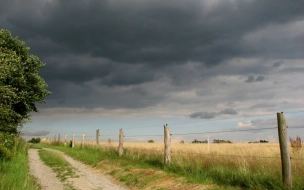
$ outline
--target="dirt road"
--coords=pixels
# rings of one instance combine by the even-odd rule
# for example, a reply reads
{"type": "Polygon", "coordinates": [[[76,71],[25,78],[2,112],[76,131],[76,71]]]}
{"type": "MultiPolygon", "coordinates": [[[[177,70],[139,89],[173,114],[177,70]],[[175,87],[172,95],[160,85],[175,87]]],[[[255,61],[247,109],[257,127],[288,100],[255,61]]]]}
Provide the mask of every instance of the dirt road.
{"type": "MultiPolygon", "coordinates": [[[[77,169],[76,175],[80,177],[75,178],[71,178],[66,181],[75,189],[86,190],[95,190],[99,189],[106,190],[125,190],[125,188],[113,183],[110,176],[102,175],[104,174],[99,173],[91,167],[73,159],[67,156],[62,153],[64,157],[73,167],[77,169]]],[[[56,175],[52,170],[52,169],[45,165],[40,159],[37,149],[29,149],[30,172],[37,178],[39,183],[41,184],[42,190],[57,190],[70,189],[66,184],[61,182],[57,179],[56,175]]],[[[61,152],[56,150],[50,149],[46,150],[57,152],[61,152]]]]}

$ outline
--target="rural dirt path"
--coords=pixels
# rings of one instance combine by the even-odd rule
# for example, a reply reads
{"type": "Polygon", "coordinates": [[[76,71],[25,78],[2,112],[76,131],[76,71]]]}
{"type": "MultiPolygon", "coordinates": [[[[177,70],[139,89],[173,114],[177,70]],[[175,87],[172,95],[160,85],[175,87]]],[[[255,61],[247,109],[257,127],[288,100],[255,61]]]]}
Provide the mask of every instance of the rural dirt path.
{"type": "MultiPolygon", "coordinates": [[[[57,152],[61,153],[68,162],[77,170],[76,175],[80,176],[77,178],[71,178],[66,181],[76,189],[85,190],[96,190],[100,189],[105,190],[125,190],[125,188],[113,183],[110,176],[107,176],[98,172],[91,167],[73,159],[61,152],[53,149],[47,149],[45,150],[57,152]]],[[[61,190],[65,189],[64,184],[59,181],[60,180],[56,178],[56,174],[47,166],[40,160],[37,149],[29,149],[30,170],[32,174],[36,177],[41,185],[42,190],[61,190]]]]}

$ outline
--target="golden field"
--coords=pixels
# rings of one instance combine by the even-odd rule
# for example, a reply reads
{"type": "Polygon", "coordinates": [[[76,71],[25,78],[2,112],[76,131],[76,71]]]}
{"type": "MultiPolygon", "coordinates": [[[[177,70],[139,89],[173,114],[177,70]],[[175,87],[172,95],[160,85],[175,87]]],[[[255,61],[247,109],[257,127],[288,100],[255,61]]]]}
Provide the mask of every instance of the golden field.
{"type": "MultiPolygon", "coordinates": [[[[264,158],[266,159],[268,157],[273,159],[276,158],[280,158],[280,148],[278,143],[225,143],[210,143],[209,145],[204,143],[200,144],[193,144],[187,143],[183,144],[179,143],[171,143],[171,150],[172,154],[180,154],[185,153],[192,154],[215,155],[249,157],[264,158]]],[[[149,151],[147,152],[153,151],[160,152],[164,151],[164,143],[160,143],[132,142],[124,142],[123,145],[124,149],[128,150],[149,151]]],[[[294,151],[290,146],[291,158],[294,159],[304,159],[304,148],[298,151],[294,151]]],[[[114,142],[110,143],[106,142],[100,142],[98,146],[105,147],[109,147],[114,148],[118,147],[118,142],[114,142]]],[[[84,145],[96,146],[96,141],[87,141],[84,145]]],[[[82,144],[78,140],[75,144],[82,144]]]]}
{"type": "MultiPolygon", "coordinates": [[[[190,177],[194,181],[202,183],[210,183],[227,184],[234,186],[238,186],[256,189],[280,189],[282,184],[282,174],[279,143],[229,143],[193,144],[187,143],[183,144],[179,143],[171,143],[171,165],[164,167],[164,143],[156,143],[124,142],[124,154],[120,159],[126,160],[129,163],[137,163],[141,162],[145,164],[150,164],[161,168],[167,168],[170,172],[183,174],[190,177]]],[[[303,148],[295,150],[290,147],[292,171],[293,180],[296,187],[304,187],[304,152],[303,148]]],[[[102,153],[101,157],[111,155],[116,159],[118,155],[118,142],[100,142],[98,146],[92,141],[85,141],[85,150],[88,157],[92,151],[92,154],[97,151],[102,153]]],[[[75,142],[75,151],[79,150],[81,142],[75,142]]]]}

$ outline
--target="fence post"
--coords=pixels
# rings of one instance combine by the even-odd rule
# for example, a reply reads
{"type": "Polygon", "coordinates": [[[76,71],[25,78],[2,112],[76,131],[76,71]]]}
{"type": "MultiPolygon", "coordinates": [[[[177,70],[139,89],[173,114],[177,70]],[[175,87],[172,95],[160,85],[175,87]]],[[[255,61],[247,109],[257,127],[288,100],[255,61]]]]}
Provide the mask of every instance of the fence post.
{"type": "Polygon", "coordinates": [[[67,134],[65,134],[64,137],[64,146],[66,146],[67,136],[67,134]]]}
{"type": "Polygon", "coordinates": [[[72,148],[74,148],[75,143],[75,139],[74,132],[72,134],[72,148]]]}
{"type": "Polygon", "coordinates": [[[289,188],[292,188],[292,182],[291,165],[289,148],[288,143],[287,128],[285,116],[284,117],[283,112],[277,114],[278,132],[280,148],[281,155],[282,171],[282,175],[284,187],[285,186],[289,188]]]}
{"type": "Polygon", "coordinates": [[[170,145],[171,141],[170,130],[167,126],[167,125],[168,124],[164,125],[164,146],[165,144],[164,156],[165,164],[168,165],[171,163],[171,149],[170,145]]]}
{"type": "Polygon", "coordinates": [[[100,137],[99,133],[99,129],[97,130],[96,131],[96,144],[99,145],[99,135],[100,137]]]}
{"type": "Polygon", "coordinates": [[[60,143],[60,134],[58,134],[58,143],[60,143]]]}
{"type": "Polygon", "coordinates": [[[124,134],[122,129],[120,129],[119,134],[119,156],[122,156],[123,154],[123,140],[124,134]]]}
{"type": "Polygon", "coordinates": [[[83,132],[82,137],[82,142],[81,147],[83,148],[84,147],[85,135],[83,132]]]}

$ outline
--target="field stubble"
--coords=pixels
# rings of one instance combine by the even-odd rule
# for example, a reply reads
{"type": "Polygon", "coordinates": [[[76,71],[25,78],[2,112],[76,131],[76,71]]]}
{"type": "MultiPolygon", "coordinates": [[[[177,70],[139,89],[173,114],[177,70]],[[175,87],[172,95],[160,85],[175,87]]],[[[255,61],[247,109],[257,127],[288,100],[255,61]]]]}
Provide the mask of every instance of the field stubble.
{"type": "MultiPolygon", "coordinates": [[[[141,162],[164,169],[169,172],[176,173],[187,177],[188,182],[195,183],[211,184],[215,183],[221,185],[232,187],[236,187],[252,189],[284,189],[282,186],[280,151],[278,143],[253,143],[247,144],[243,143],[229,144],[189,144],[171,143],[172,159],[170,166],[163,165],[164,143],[150,143],[124,142],[124,153],[123,158],[134,163],[141,162]]],[[[294,189],[301,189],[304,185],[304,151],[301,149],[296,151],[291,150],[293,181],[294,189]]],[[[94,149],[117,150],[118,143],[111,143],[101,142],[98,146],[93,142],[86,142],[86,147],[94,149]]],[[[80,142],[75,145],[79,146],[80,142]]]]}

